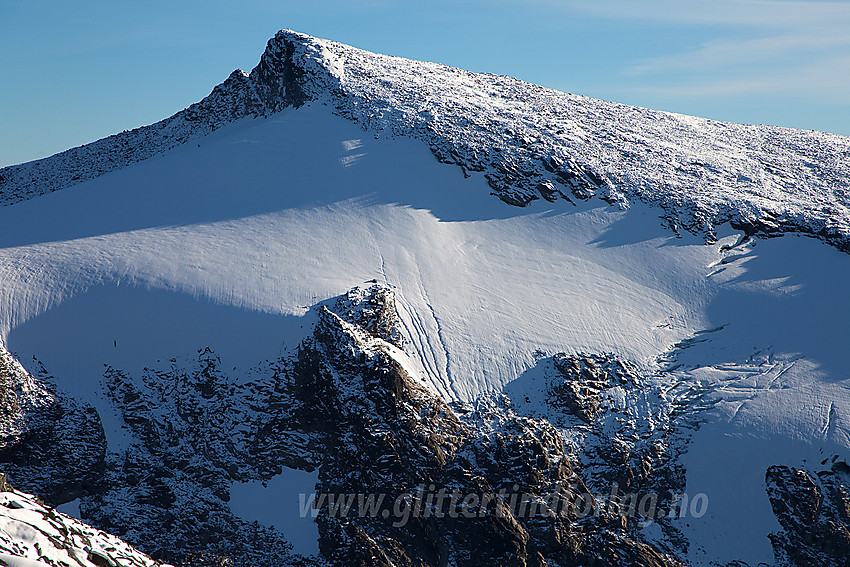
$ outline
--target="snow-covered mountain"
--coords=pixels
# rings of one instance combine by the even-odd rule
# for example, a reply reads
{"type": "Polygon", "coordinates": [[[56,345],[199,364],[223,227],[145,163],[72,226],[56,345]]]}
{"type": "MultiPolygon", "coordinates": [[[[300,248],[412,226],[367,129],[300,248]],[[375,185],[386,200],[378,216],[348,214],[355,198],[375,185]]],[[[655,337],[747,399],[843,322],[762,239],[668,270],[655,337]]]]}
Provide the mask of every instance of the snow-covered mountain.
{"type": "Polygon", "coordinates": [[[746,564],[846,565],[850,547],[847,460],[850,443],[850,288],[850,139],[823,133],[722,123],[568,95],[511,79],[374,54],[289,31],[280,31],[250,75],[237,70],[204,100],[157,124],[123,133],[0,173],[0,323],[4,413],[0,461],[12,484],[74,511],[97,527],[117,534],[156,558],[191,565],[230,560],[236,564],[501,565],[705,565],[746,564]],[[403,494],[422,485],[480,495],[514,490],[543,501],[558,486],[570,494],[609,494],[614,482],[624,494],[655,495],[667,512],[682,493],[692,498],[689,513],[628,519],[602,506],[589,516],[428,518],[393,526],[396,515],[340,518],[321,507],[315,519],[299,517],[295,492],[403,494]]]}

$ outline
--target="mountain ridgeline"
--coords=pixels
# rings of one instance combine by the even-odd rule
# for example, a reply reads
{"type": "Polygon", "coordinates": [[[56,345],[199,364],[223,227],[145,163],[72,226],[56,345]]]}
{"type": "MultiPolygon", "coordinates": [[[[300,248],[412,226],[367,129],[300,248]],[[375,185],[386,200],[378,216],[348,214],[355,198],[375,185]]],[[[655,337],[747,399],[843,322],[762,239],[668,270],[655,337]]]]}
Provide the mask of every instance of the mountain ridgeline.
{"type": "Polygon", "coordinates": [[[746,233],[768,235],[794,231],[814,236],[850,253],[850,138],[824,133],[765,126],[740,125],[634,107],[551,90],[504,76],[472,73],[438,64],[380,55],[283,29],[270,40],[257,66],[249,74],[237,69],[205,99],[155,124],[124,132],[50,157],[0,169],[0,204],[10,204],[74,185],[164,152],[240,119],[270,115],[285,108],[319,103],[331,106],[338,115],[351,119],[376,136],[411,137],[425,142],[439,161],[460,166],[467,175],[482,173],[495,196],[512,205],[523,206],[537,199],[585,200],[597,197],[626,208],[633,198],[659,207],[666,224],[675,231],[686,230],[714,240],[717,226],[727,222],[746,233]]]}

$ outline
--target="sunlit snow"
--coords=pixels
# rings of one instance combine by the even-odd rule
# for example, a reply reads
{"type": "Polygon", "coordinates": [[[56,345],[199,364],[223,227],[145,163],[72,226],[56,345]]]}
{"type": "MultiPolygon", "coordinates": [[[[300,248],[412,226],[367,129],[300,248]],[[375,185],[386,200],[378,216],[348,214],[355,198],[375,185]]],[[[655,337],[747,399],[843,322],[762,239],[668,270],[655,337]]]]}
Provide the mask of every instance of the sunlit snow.
{"type": "Polygon", "coordinates": [[[686,458],[689,491],[709,493],[717,504],[746,493],[753,503],[706,516],[703,526],[689,527],[694,562],[720,558],[771,561],[769,507],[762,483],[765,463],[795,464],[820,453],[848,452],[850,396],[846,337],[850,335],[850,258],[816,240],[789,236],[722,251],[739,239],[730,229],[712,246],[693,236],[678,237],[662,226],[656,211],[635,204],[627,212],[595,200],[581,204],[536,202],[525,208],[510,207],[490,196],[485,179],[436,162],[425,145],[413,140],[376,138],[318,104],[260,119],[243,119],[204,138],[148,160],[40,198],[0,209],[0,328],[5,345],[29,368],[35,356],[65,389],[99,408],[113,448],[123,443],[99,385],[105,363],[128,371],[208,346],[221,356],[223,367],[242,370],[291,350],[311,330],[314,306],[372,278],[396,286],[410,356],[429,386],[447,399],[469,401],[499,390],[533,366],[539,352],[614,352],[651,372],[657,356],[698,332],[714,330],[678,354],[696,369],[691,378],[718,385],[725,400],[713,414],[714,423],[696,433],[686,458]],[[747,368],[773,364],[767,376],[747,368]],[[754,452],[760,444],[780,448],[754,452]]]}

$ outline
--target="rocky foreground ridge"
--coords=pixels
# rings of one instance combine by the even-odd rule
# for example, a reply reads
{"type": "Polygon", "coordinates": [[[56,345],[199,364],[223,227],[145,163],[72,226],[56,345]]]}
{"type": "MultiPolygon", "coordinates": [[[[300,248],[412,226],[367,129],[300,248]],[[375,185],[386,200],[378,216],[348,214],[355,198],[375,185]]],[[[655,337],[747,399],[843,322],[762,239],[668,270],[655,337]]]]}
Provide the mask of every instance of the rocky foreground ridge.
{"type": "Polygon", "coordinates": [[[118,538],[91,527],[76,519],[53,510],[37,497],[15,490],[6,480],[5,474],[0,473],[0,565],[11,567],[67,566],[96,567],[170,567],[154,560],[118,538]]]}
{"type": "Polygon", "coordinates": [[[466,175],[484,175],[494,194],[511,205],[524,206],[540,197],[549,201],[600,198],[623,207],[636,199],[659,207],[668,226],[714,238],[716,226],[727,223],[750,234],[774,235],[792,231],[814,236],[850,253],[850,138],[829,134],[764,126],[739,125],[633,107],[555,91],[502,76],[473,73],[437,64],[375,54],[283,29],[271,39],[257,66],[248,75],[238,69],[201,101],[167,119],[46,158],[0,170],[0,204],[11,204],[85,181],[168,150],[242,118],[267,116],[287,108],[320,103],[377,136],[406,136],[424,141],[439,161],[461,167],[466,175]]]}
{"type": "MultiPolygon", "coordinates": [[[[14,484],[56,505],[78,498],[82,519],[131,543],[155,559],[180,566],[391,565],[639,566],[668,567],[683,565],[689,544],[679,531],[677,495],[685,489],[685,472],[677,460],[707,406],[702,390],[688,385],[660,393],[631,364],[607,354],[557,355],[540,359],[543,405],[535,412],[520,389],[469,404],[447,404],[418,378],[404,349],[392,287],[371,283],[316,307],[318,320],[312,332],[290,356],[261,364],[247,377],[230,376],[213,352],[204,349],[189,359],[164,361],[135,377],[115,368],[105,369],[106,389],[133,440],[125,447],[107,447],[98,413],[64,399],[47,375],[30,375],[5,351],[0,351],[0,378],[2,385],[0,464],[14,484]],[[373,514],[339,514],[327,500],[318,502],[319,558],[294,554],[284,532],[235,517],[228,505],[231,483],[271,479],[286,467],[319,472],[316,494],[384,494],[393,502],[418,502],[420,512],[401,517],[387,505],[373,514]],[[502,495],[493,501],[467,501],[453,512],[421,494],[502,495]],[[658,400],[647,414],[635,413],[638,398],[658,400]]],[[[844,462],[817,476],[779,466],[767,470],[767,490],[783,531],[771,535],[779,565],[847,566],[848,498],[850,483],[844,462]]],[[[0,552],[19,553],[15,537],[0,542],[0,552]]],[[[0,507],[0,521],[11,515],[0,507]]]]}

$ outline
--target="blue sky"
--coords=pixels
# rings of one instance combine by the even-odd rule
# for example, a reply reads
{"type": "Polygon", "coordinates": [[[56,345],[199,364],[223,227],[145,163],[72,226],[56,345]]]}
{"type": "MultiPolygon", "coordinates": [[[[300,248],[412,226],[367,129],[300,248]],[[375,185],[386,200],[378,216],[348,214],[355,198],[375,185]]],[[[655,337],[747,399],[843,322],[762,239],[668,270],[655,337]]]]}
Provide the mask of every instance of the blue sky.
{"type": "Polygon", "coordinates": [[[850,1],[714,0],[704,3],[675,0],[601,0],[441,1],[246,1],[239,3],[213,0],[173,2],[0,0],[0,166],[36,159],[126,129],[155,122],[202,98],[235,68],[252,69],[273,32],[285,27],[379,52],[439,62],[472,70],[509,75],[557,89],[631,104],[737,122],[774,124],[850,135],[850,1]]]}

